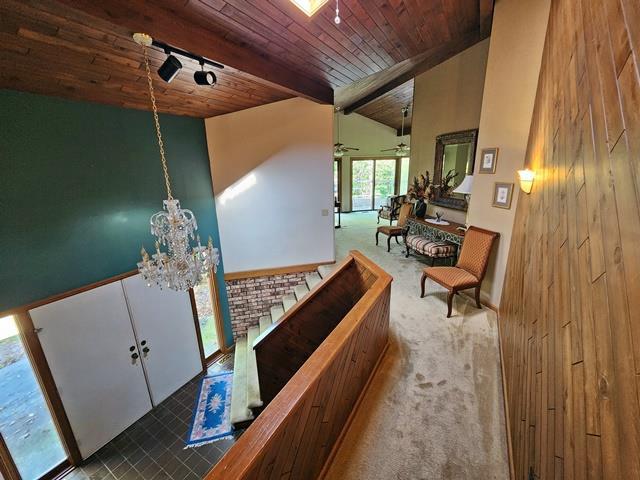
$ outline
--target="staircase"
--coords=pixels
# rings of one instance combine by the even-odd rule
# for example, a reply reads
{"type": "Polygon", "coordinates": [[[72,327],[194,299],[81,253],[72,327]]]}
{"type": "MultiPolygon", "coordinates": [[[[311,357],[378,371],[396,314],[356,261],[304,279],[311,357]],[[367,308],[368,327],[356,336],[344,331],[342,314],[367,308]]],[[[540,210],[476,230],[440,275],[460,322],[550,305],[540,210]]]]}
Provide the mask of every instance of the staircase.
{"type": "Polygon", "coordinates": [[[294,288],[294,293],[283,297],[280,303],[271,307],[270,314],[260,318],[259,325],[249,328],[247,336],[239,337],[236,341],[234,359],[234,371],[231,404],[231,423],[235,426],[243,426],[254,419],[254,410],[259,409],[263,406],[260,394],[257,365],[253,344],[260,334],[266,331],[272,324],[276,322],[324,278],[333,270],[334,265],[322,265],[316,271],[307,275],[304,284],[299,285],[294,288]]]}

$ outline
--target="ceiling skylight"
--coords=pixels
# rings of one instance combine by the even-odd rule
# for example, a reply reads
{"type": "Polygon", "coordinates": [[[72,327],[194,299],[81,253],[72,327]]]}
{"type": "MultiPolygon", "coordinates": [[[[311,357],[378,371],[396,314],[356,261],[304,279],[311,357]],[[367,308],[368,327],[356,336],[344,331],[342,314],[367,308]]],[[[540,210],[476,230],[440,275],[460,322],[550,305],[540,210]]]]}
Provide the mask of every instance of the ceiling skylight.
{"type": "Polygon", "coordinates": [[[310,17],[316,13],[320,8],[328,2],[328,0],[289,0],[299,8],[307,15],[310,17]]]}

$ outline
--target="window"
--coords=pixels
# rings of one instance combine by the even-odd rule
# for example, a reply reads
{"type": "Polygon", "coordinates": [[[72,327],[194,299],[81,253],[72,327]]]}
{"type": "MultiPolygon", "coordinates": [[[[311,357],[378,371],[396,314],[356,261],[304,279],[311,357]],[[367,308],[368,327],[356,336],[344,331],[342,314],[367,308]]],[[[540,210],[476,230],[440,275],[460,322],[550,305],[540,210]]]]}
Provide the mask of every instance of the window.
{"type": "Polygon", "coordinates": [[[23,480],[36,480],[50,472],[67,460],[67,455],[56,427],[22,339],[14,316],[0,317],[0,406],[0,432],[11,457],[23,480]]]}
{"type": "Polygon", "coordinates": [[[200,283],[193,288],[195,302],[205,359],[210,359],[219,349],[219,341],[216,318],[217,309],[215,299],[211,296],[215,294],[215,286],[213,282],[210,282],[210,277],[208,275],[202,279],[200,283]]]}

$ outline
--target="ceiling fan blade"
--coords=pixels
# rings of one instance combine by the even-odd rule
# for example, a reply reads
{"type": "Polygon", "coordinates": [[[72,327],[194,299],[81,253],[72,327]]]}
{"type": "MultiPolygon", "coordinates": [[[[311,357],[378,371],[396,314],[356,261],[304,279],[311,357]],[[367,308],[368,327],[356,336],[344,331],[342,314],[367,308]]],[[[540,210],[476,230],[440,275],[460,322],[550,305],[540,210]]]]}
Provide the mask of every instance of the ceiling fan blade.
{"type": "Polygon", "coordinates": [[[350,147],[343,147],[347,150],[354,150],[358,151],[359,149],[360,148],[350,147]]]}
{"type": "Polygon", "coordinates": [[[393,148],[381,150],[381,152],[393,151],[397,150],[397,147],[395,147],[393,148]]]}

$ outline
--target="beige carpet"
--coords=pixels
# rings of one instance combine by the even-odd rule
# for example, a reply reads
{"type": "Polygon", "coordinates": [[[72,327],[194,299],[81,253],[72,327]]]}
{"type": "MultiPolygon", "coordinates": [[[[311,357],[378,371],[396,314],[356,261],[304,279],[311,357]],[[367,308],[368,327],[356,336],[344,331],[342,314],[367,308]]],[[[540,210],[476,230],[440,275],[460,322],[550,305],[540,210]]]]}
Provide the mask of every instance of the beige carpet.
{"type": "Polygon", "coordinates": [[[334,480],[367,479],[403,480],[440,479],[508,479],[507,453],[497,336],[496,315],[488,309],[478,310],[467,297],[456,296],[452,318],[446,319],[446,295],[445,290],[428,280],[426,298],[419,299],[419,279],[424,265],[413,256],[405,260],[401,245],[392,242],[392,253],[386,253],[386,241],[376,248],[374,239],[375,215],[368,213],[343,214],[342,228],[336,230],[337,258],[342,259],[351,248],[359,250],[377,263],[393,276],[391,307],[391,345],[330,470],[327,478],[334,480]]]}

